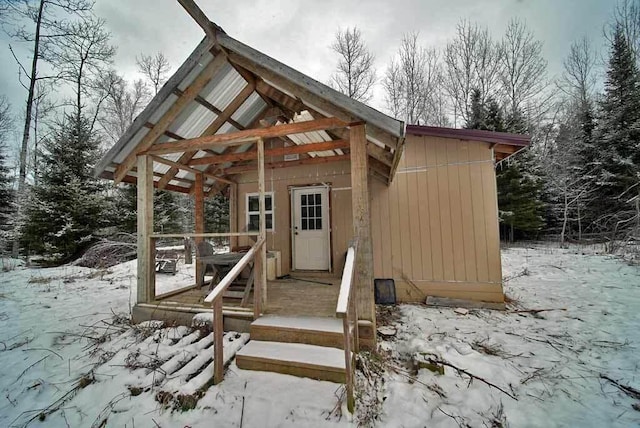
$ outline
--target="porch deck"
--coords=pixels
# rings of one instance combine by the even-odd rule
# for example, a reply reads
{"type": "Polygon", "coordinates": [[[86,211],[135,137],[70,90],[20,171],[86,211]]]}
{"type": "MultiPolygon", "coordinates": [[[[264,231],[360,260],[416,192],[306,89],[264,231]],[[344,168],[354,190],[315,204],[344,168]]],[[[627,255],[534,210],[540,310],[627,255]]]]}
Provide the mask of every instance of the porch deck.
{"type": "MultiPolygon", "coordinates": [[[[335,315],[340,285],[340,278],[327,276],[301,276],[295,278],[267,281],[267,302],[263,313],[277,315],[334,317],[335,315]]],[[[190,288],[185,290],[158,296],[151,304],[161,306],[167,305],[185,307],[195,309],[202,308],[203,311],[211,309],[211,305],[203,302],[209,292],[208,285],[200,288],[190,288]]],[[[239,300],[224,298],[224,309],[230,311],[246,309],[240,306],[239,300]]],[[[251,294],[249,301],[254,301],[251,294]]]]}

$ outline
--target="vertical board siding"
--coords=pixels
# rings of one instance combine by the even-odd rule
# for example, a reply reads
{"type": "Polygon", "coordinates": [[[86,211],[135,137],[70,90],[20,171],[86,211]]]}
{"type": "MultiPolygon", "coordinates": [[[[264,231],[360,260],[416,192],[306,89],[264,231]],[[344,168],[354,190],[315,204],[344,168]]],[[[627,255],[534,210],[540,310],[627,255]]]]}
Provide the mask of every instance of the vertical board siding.
{"type": "MultiPolygon", "coordinates": [[[[267,231],[267,249],[281,252],[282,275],[290,273],[292,260],[291,249],[291,226],[290,187],[327,183],[330,184],[329,206],[331,219],[331,243],[332,271],[338,273],[342,271],[348,244],[352,237],[352,223],[350,166],[349,162],[336,162],[313,166],[301,166],[286,168],[265,170],[265,192],[274,192],[273,204],[274,208],[274,232],[267,231]]],[[[234,178],[238,181],[238,229],[246,232],[246,194],[257,192],[257,176],[255,172],[238,175],[234,178]]],[[[252,241],[247,238],[241,238],[238,245],[251,245],[252,241]]]]}
{"type": "Polygon", "coordinates": [[[421,298],[414,288],[419,287],[423,294],[499,302],[503,302],[497,216],[497,197],[492,152],[488,143],[429,137],[408,136],[404,154],[393,182],[389,187],[377,182],[372,185],[372,214],[375,278],[395,278],[398,298],[404,302],[421,298]]]}

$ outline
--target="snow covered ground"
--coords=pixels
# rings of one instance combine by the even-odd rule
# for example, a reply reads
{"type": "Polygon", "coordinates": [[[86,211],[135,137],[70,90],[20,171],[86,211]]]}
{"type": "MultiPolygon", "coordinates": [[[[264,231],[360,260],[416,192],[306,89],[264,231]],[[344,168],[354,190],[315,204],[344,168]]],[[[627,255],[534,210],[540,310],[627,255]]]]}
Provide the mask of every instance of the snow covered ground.
{"type": "Polygon", "coordinates": [[[576,248],[569,250],[538,246],[503,250],[503,275],[511,278],[505,285],[506,295],[514,301],[505,312],[472,309],[467,315],[459,315],[451,309],[409,305],[402,306],[396,320],[391,322],[398,330],[397,336],[382,343],[390,358],[393,373],[387,378],[380,426],[421,426],[425,421],[434,426],[491,426],[546,427],[576,426],[585,427],[640,426],[640,397],[631,398],[603,376],[640,390],[640,270],[607,256],[581,254],[576,248]],[[415,359],[442,360],[496,385],[492,388],[478,379],[471,380],[447,365],[443,376],[424,368],[412,373],[409,362],[415,359]],[[529,309],[545,309],[540,312],[525,312],[529,309]]]}
{"type": "MultiPolygon", "coordinates": [[[[396,335],[381,340],[382,367],[386,370],[378,391],[360,391],[373,398],[351,422],[337,397],[343,392],[339,385],[288,376],[240,370],[231,362],[222,385],[208,386],[211,370],[210,335],[206,330],[164,327],[152,324],[131,328],[125,319],[135,295],[135,262],[128,262],[105,271],[69,266],[50,269],[17,268],[0,274],[0,426],[92,427],[317,426],[342,426],[370,419],[364,411],[379,415],[373,422],[379,426],[526,426],[640,426],[640,399],[633,399],[604,377],[640,390],[640,271],[610,257],[540,246],[502,251],[507,295],[514,301],[507,312],[472,310],[463,316],[450,309],[411,305],[382,310],[381,320],[397,329],[396,335]],[[478,377],[470,382],[469,377],[446,365],[442,375],[412,364],[417,359],[425,363],[430,360],[453,365],[478,377]],[[532,309],[555,309],[541,312],[525,312],[532,309]]],[[[192,274],[182,265],[176,275],[158,275],[158,294],[183,285],[192,274]]],[[[225,335],[225,358],[229,359],[248,337],[230,332],[225,335]]]]}

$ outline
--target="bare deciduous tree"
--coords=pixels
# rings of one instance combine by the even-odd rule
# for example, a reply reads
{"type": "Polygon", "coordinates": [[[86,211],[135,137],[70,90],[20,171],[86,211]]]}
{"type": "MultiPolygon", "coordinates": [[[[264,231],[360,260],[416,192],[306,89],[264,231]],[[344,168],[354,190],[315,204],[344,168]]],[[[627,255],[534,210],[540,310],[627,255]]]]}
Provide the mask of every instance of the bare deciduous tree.
{"type": "Polygon", "coordinates": [[[147,86],[141,79],[137,80],[131,85],[122,77],[117,75],[116,71],[111,71],[105,81],[105,90],[107,94],[99,119],[102,126],[110,138],[116,141],[123,135],[130,126],[149,100],[151,94],[147,86]]]}
{"type": "Polygon", "coordinates": [[[332,75],[330,83],[334,88],[352,98],[364,102],[369,101],[372,95],[371,90],[376,80],[376,73],[374,65],[374,56],[368,49],[358,28],[355,27],[351,29],[349,28],[343,31],[339,29],[336,33],[334,41],[331,46],[332,50],[336,52],[339,56],[336,72],[332,75]]]}
{"type": "Polygon", "coordinates": [[[461,21],[457,26],[456,37],[445,47],[444,58],[445,67],[444,78],[444,86],[451,99],[454,110],[454,116],[456,123],[459,116],[465,123],[471,115],[469,104],[472,91],[478,89],[480,96],[480,102],[484,103],[489,97],[495,96],[500,82],[501,52],[498,44],[494,42],[487,28],[482,28],[476,24],[472,24],[467,21],[461,21]]]}
{"type": "Polygon", "coordinates": [[[170,65],[168,60],[161,51],[152,56],[141,54],[136,60],[139,72],[145,76],[149,81],[153,87],[154,91],[154,95],[156,95],[161,87],[167,80],[170,69],[170,65]]]}
{"type": "Polygon", "coordinates": [[[430,98],[437,89],[441,76],[439,68],[437,51],[433,49],[426,49],[418,43],[418,33],[410,33],[404,35],[397,55],[397,59],[393,59],[386,71],[383,83],[387,108],[394,116],[404,119],[410,124],[415,124],[425,121],[431,122],[433,118],[437,116],[431,109],[438,103],[432,103],[430,98]]]}
{"type": "Polygon", "coordinates": [[[13,119],[11,113],[11,107],[6,96],[4,95],[0,95],[0,140],[4,141],[7,133],[12,129],[13,125],[13,119]]]}
{"type": "Polygon", "coordinates": [[[93,17],[69,23],[60,29],[67,32],[67,36],[60,39],[46,54],[46,59],[60,71],[62,79],[70,83],[73,87],[75,98],[72,103],[78,126],[81,122],[80,118],[85,114],[92,118],[91,125],[92,130],[98,116],[100,107],[107,94],[101,94],[99,89],[103,87],[103,79],[106,68],[111,62],[117,50],[110,43],[110,34],[105,28],[105,20],[93,17]],[[90,109],[87,104],[87,100],[97,95],[91,116],[87,113],[90,109]]]}
{"type": "Polygon", "coordinates": [[[578,99],[582,102],[586,102],[590,99],[596,80],[595,72],[596,60],[596,55],[588,39],[584,37],[578,41],[573,42],[570,48],[570,51],[563,63],[564,69],[563,75],[559,87],[570,96],[578,99]]]}
{"type": "Polygon", "coordinates": [[[502,82],[502,94],[507,114],[512,117],[522,114],[528,116],[544,114],[544,104],[550,99],[544,92],[548,85],[546,74],[547,63],[542,54],[542,42],[535,39],[533,34],[521,20],[513,19],[509,23],[501,44],[501,62],[500,75],[502,82]]]}
{"type": "Polygon", "coordinates": [[[616,28],[620,28],[625,36],[628,46],[630,47],[637,62],[640,60],[640,5],[638,0],[619,0],[616,5],[613,12],[613,19],[609,27],[609,33],[606,38],[611,38],[616,28]]]}

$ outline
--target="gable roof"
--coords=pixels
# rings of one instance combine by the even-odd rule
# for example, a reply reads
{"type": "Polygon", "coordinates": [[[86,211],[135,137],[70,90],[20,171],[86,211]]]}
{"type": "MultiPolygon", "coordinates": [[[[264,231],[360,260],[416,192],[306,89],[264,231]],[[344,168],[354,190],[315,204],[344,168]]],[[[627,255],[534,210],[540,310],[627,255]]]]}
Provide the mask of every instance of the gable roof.
{"type": "MultiPolygon", "coordinates": [[[[390,181],[394,162],[401,149],[404,138],[404,123],[388,116],[333,89],[238,41],[217,29],[215,40],[205,37],[118,141],[104,156],[95,168],[96,176],[135,183],[135,154],[150,145],[196,138],[202,135],[223,134],[259,127],[259,121],[273,112],[272,122],[279,124],[331,117],[335,117],[348,123],[366,122],[368,150],[379,175],[390,181]]],[[[225,172],[232,164],[227,163],[213,168],[209,165],[197,165],[195,159],[225,153],[225,148],[167,154],[153,165],[157,187],[188,193],[198,171],[206,171],[205,186],[212,190],[218,176],[224,180],[225,172]],[[184,164],[186,168],[177,168],[175,164],[184,164]]],[[[320,130],[286,137],[288,143],[298,144],[327,142],[343,138],[339,132],[320,130]]],[[[308,153],[310,157],[344,155],[344,149],[308,153]]],[[[247,151],[252,144],[244,144],[234,149],[236,153],[247,151]]]]}

